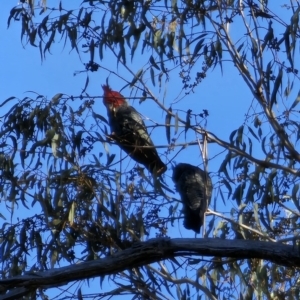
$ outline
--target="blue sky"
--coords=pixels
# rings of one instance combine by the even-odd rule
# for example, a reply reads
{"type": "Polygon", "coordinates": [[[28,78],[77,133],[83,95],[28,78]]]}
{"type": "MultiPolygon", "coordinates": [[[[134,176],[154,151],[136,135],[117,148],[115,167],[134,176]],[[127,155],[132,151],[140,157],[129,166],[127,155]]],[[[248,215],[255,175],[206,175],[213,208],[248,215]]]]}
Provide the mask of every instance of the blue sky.
{"type": "MultiPolygon", "coordinates": [[[[7,20],[11,7],[17,2],[13,0],[6,0],[1,4],[0,19],[0,25],[1,39],[4,46],[0,48],[1,62],[2,67],[0,71],[1,87],[1,99],[5,99],[13,95],[22,98],[25,92],[31,90],[42,94],[51,97],[59,92],[71,95],[79,95],[84,86],[85,80],[85,74],[73,76],[74,72],[83,69],[83,65],[78,58],[76,51],[69,52],[69,43],[64,50],[62,41],[58,46],[59,39],[57,37],[57,47],[52,47],[51,51],[54,55],[47,55],[45,60],[41,63],[39,49],[26,45],[22,46],[20,42],[20,23],[12,21],[9,29],[7,29],[7,20]]],[[[238,83],[234,74],[224,65],[224,77],[209,74],[196,90],[196,93],[188,98],[186,104],[193,108],[201,110],[208,109],[210,113],[209,124],[214,132],[216,128],[220,131],[219,123],[223,123],[221,133],[225,138],[231,132],[235,122],[238,126],[244,118],[237,113],[232,119],[232,108],[227,105],[232,97],[236,99],[241,98],[245,98],[245,93],[246,87],[242,81],[238,83]]],[[[91,79],[88,92],[92,95],[102,95],[101,84],[105,82],[108,73],[100,72],[89,74],[91,79]]],[[[178,88],[182,87],[173,81],[169,84],[166,102],[170,104],[177,95],[178,88]]],[[[245,101],[235,101],[235,111],[240,112],[245,106],[245,101]]],[[[114,86],[116,90],[123,87],[123,82],[116,82],[114,86]]],[[[137,57],[135,58],[136,68],[136,72],[140,67],[137,57]]],[[[47,3],[51,8],[51,3],[57,3],[51,0],[47,3]]],[[[126,96],[126,90],[122,92],[126,96]]],[[[174,73],[174,77],[179,75],[174,73]]]]}
{"type": "Polygon", "coordinates": [[[24,92],[31,90],[45,95],[51,97],[58,92],[62,91],[67,94],[80,94],[80,89],[81,79],[73,76],[74,71],[83,68],[75,53],[63,50],[61,46],[57,51],[54,47],[54,56],[49,55],[42,64],[40,57],[39,49],[24,45],[23,47],[20,42],[20,23],[12,21],[9,29],[7,29],[7,21],[10,10],[17,2],[13,0],[8,0],[1,3],[0,20],[0,24],[1,40],[3,44],[0,51],[2,68],[0,73],[1,85],[1,100],[14,95],[21,98],[25,96],[24,92]]]}
{"type": "MultiPolygon", "coordinates": [[[[2,3],[0,14],[0,37],[1,41],[0,54],[1,59],[0,78],[1,85],[0,94],[0,99],[4,100],[11,96],[15,96],[21,99],[26,96],[33,96],[28,91],[34,91],[51,99],[56,93],[79,96],[85,84],[86,72],[75,76],[74,72],[84,70],[83,62],[88,62],[89,57],[82,55],[82,63],[75,50],[70,52],[69,42],[63,47],[64,41],[60,42],[56,37],[56,43],[51,49],[52,54],[47,54],[45,60],[41,63],[39,49],[20,44],[20,22],[11,21],[10,29],[7,29],[7,20],[10,10],[17,2],[13,0],[7,0],[2,3]]],[[[220,138],[227,140],[231,132],[241,126],[245,120],[245,116],[252,102],[253,98],[238,72],[230,63],[225,61],[223,65],[223,75],[218,66],[213,72],[208,71],[207,76],[195,90],[195,94],[190,94],[183,100],[173,106],[184,111],[190,108],[195,113],[207,109],[209,113],[207,129],[215,134],[220,138]]],[[[150,78],[148,81],[149,87],[160,100],[166,87],[167,90],[164,104],[168,107],[174,102],[181,90],[182,84],[177,70],[171,73],[170,81],[165,84],[160,95],[157,87],[153,87],[150,78]]],[[[140,106],[136,100],[132,105],[146,117],[152,119],[160,124],[164,124],[165,115],[160,112],[153,101],[144,101],[140,106]]],[[[98,72],[89,73],[90,81],[87,92],[92,96],[103,96],[101,84],[104,84],[109,73],[101,67],[98,72]]],[[[209,158],[214,158],[209,163],[209,171],[213,172],[213,180],[215,184],[218,179],[216,174],[225,155],[219,155],[221,149],[209,143],[209,158]]],[[[199,165],[202,163],[199,150],[195,145],[182,151],[176,158],[176,162],[186,162],[199,165]]],[[[154,132],[152,137],[156,145],[166,145],[165,129],[161,126],[160,133],[154,132]]],[[[125,82],[113,76],[109,76],[109,82],[114,90],[119,90],[125,86],[125,82]]],[[[135,74],[145,62],[142,56],[137,55],[133,61],[132,69],[135,74]]],[[[130,81],[132,77],[121,64],[114,71],[130,81]]],[[[94,106],[96,112],[106,117],[106,112],[101,99],[96,99],[100,103],[94,106]]],[[[96,62],[105,67],[111,68],[111,59],[100,62],[96,54],[96,62]]],[[[170,180],[171,170],[169,165],[169,170],[166,174],[166,179],[172,189],[174,183],[170,180]]],[[[71,2],[62,0],[64,9],[75,3],[82,3],[75,0],[71,2]]],[[[53,0],[48,0],[48,7],[56,6],[59,1],[53,0]]],[[[131,94],[130,88],[126,88],[121,92],[125,97],[131,94]]],[[[190,130],[187,135],[188,140],[195,140],[195,135],[190,130]]],[[[230,206],[223,208],[223,212],[230,212],[230,206]]],[[[254,149],[254,153],[259,157],[260,149],[254,149]]],[[[236,31],[233,35],[240,36],[242,32],[236,31]]],[[[188,236],[193,236],[193,232],[187,231],[188,236]]],[[[169,233],[177,237],[177,231],[169,233]]],[[[185,120],[185,113],[179,115],[185,120]]],[[[168,157],[173,157],[175,152],[168,157]]],[[[279,5],[275,8],[280,9],[279,5]]]]}
{"type": "MultiPolygon", "coordinates": [[[[0,102],[14,95],[21,99],[28,95],[25,91],[34,91],[50,98],[58,93],[79,96],[84,86],[86,76],[85,72],[74,77],[74,72],[83,70],[84,67],[75,50],[70,52],[69,43],[63,50],[63,42],[59,43],[59,38],[51,51],[53,55],[47,54],[45,60],[41,63],[39,49],[26,45],[22,46],[20,42],[20,22],[11,21],[11,26],[7,30],[7,19],[11,8],[18,3],[14,0],[6,0],[1,2],[0,19],[0,38],[1,42],[0,53],[1,64],[0,73],[0,102]]],[[[253,98],[236,70],[229,63],[223,62],[223,76],[217,66],[215,71],[209,72],[201,84],[195,89],[195,93],[188,96],[176,107],[186,110],[190,108],[195,112],[202,112],[202,109],[208,109],[209,115],[207,129],[226,141],[231,132],[239,127],[245,121],[245,116],[253,98]]],[[[104,84],[108,74],[105,70],[101,69],[89,75],[90,79],[88,93],[93,96],[102,96],[101,84],[104,84]]],[[[133,104],[143,115],[163,124],[165,116],[158,111],[154,102],[146,101],[140,106],[136,100],[133,104]]],[[[165,104],[168,108],[177,96],[181,88],[181,82],[176,71],[166,86],[167,90],[165,104]]],[[[177,163],[182,161],[200,165],[199,151],[192,148],[184,151],[176,158],[177,163]]],[[[211,161],[209,165],[209,171],[216,173],[224,156],[223,155],[211,161]]],[[[111,76],[109,80],[113,89],[118,90],[125,86],[124,82],[111,76]]],[[[165,145],[166,141],[164,130],[153,136],[154,143],[165,145]]],[[[221,151],[213,145],[209,145],[209,156],[213,157],[221,151]]],[[[140,62],[141,57],[137,56],[134,60],[133,71],[137,72],[141,67],[140,62]]],[[[100,99],[96,111],[106,117],[106,111],[100,99]]],[[[117,71],[127,78],[132,78],[121,65],[117,71]]],[[[63,5],[68,5],[82,2],[75,0],[69,1],[62,1],[63,5]]],[[[158,89],[153,87],[149,79],[149,86],[159,98],[158,89]]],[[[102,62],[95,60],[101,65],[110,67],[111,61],[102,62]]],[[[126,88],[121,92],[125,96],[130,96],[130,89],[126,88]]],[[[48,7],[56,5],[58,1],[48,0],[48,7]]],[[[184,231],[185,236],[193,237],[194,233],[184,231]]],[[[88,62],[88,57],[82,56],[83,62],[88,62]]],[[[170,233],[174,236],[178,236],[178,230],[170,233]]],[[[170,169],[166,176],[171,177],[170,169]]],[[[195,138],[191,132],[189,138],[195,138]]],[[[280,5],[274,7],[280,10],[280,5]]],[[[260,153],[256,148],[255,153],[260,153]]],[[[185,118],[184,113],[180,116],[185,118]]],[[[173,186],[172,181],[169,186],[173,186]]],[[[240,31],[235,33],[239,35],[240,31]]]]}
{"type": "MultiPolygon", "coordinates": [[[[20,42],[20,23],[11,21],[11,26],[7,30],[7,17],[12,6],[17,3],[13,0],[3,2],[0,14],[0,28],[1,38],[5,47],[0,48],[0,56],[3,62],[0,72],[0,77],[2,84],[0,95],[3,100],[11,96],[22,98],[32,94],[26,94],[26,91],[34,91],[50,98],[58,93],[62,93],[75,96],[79,95],[84,87],[86,76],[85,72],[74,77],[73,73],[84,69],[75,50],[69,52],[69,42],[63,50],[63,42],[59,43],[59,38],[56,38],[56,45],[50,49],[53,55],[47,54],[45,60],[41,62],[39,50],[28,45],[22,46],[20,42]]],[[[190,108],[195,113],[207,108],[209,115],[207,129],[216,134],[221,138],[226,140],[232,131],[240,126],[244,120],[244,115],[252,98],[246,86],[230,63],[225,62],[223,68],[223,77],[218,66],[214,72],[208,71],[207,76],[195,90],[195,94],[191,94],[175,106],[185,111],[190,108]]],[[[158,89],[153,87],[149,78],[149,87],[160,100],[164,92],[164,87],[167,90],[165,104],[168,108],[174,102],[181,90],[182,85],[177,70],[171,74],[171,80],[164,85],[160,95],[158,89]]],[[[158,111],[155,103],[146,100],[141,106],[137,101],[132,103],[143,115],[163,125],[165,115],[158,111]]],[[[96,96],[102,96],[101,84],[105,83],[108,73],[100,68],[99,72],[89,73],[90,81],[88,91],[89,95],[96,96]]],[[[194,147],[192,153],[192,160],[188,150],[183,152],[176,158],[176,162],[183,161],[201,164],[199,155],[195,157],[194,147]]],[[[126,83],[110,75],[109,81],[114,90],[120,90],[126,83]]],[[[160,134],[153,134],[154,143],[158,145],[167,145],[164,129],[160,134]]],[[[140,58],[137,54],[133,61],[133,73],[137,72],[143,65],[139,62],[140,58]]],[[[133,78],[119,63],[117,72],[126,78],[133,78]]],[[[99,98],[99,104],[96,108],[98,113],[106,116],[106,111],[99,98]]],[[[102,65],[109,68],[111,64],[111,60],[97,61],[97,55],[95,60],[102,65]]],[[[212,144],[209,149],[211,158],[220,152],[215,150],[212,144]]],[[[209,166],[209,170],[216,172],[221,160],[217,160],[215,166],[209,166]]],[[[125,97],[130,95],[130,89],[126,88],[121,92],[125,97]]],[[[56,6],[57,1],[49,0],[48,7],[56,6]]],[[[64,7],[70,6],[70,1],[62,1],[64,7]]],[[[82,61],[87,62],[90,58],[82,56],[82,61]]],[[[188,138],[194,139],[196,137],[188,132],[188,138]]],[[[180,116],[185,120],[185,116],[183,112],[180,116]]],[[[79,3],[82,1],[72,1],[72,3],[79,3]]]]}
{"type": "MultiPolygon", "coordinates": [[[[65,49],[63,49],[63,42],[59,43],[59,38],[56,39],[56,45],[50,49],[53,55],[47,54],[45,60],[41,63],[39,49],[26,45],[22,46],[20,42],[20,23],[11,21],[11,26],[7,30],[7,19],[10,9],[16,2],[12,0],[3,2],[0,14],[0,32],[3,45],[0,50],[0,56],[2,60],[2,67],[0,71],[1,86],[0,99],[5,99],[11,96],[15,96],[21,99],[26,96],[32,96],[25,91],[34,91],[50,98],[58,93],[62,93],[75,96],[80,95],[85,83],[86,74],[84,72],[74,77],[73,73],[84,69],[75,50],[70,52],[68,41],[65,49]]],[[[207,129],[217,134],[220,138],[227,139],[231,132],[243,123],[245,110],[252,98],[245,85],[230,65],[225,63],[223,77],[218,69],[213,74],[209,71],[205,80],[195,89],[195,93],[191,94],[175,106],[183,110],[192,109],[194,113],[207,109],[209,114],[207,129]]],[[[102,96],[101,84],[105,83],[108,73],[100,68],[99,72],[89,73],[90,81],[88,93],[93,96],[102,96]]],[[[167,89],[165,104],[168,108],[177,97],[181,89],[181,83],[176,70],[171,76],[171,81],[162,87],[167,89]]],[[[163,124],[165,115],[158,112],[157,107],[153,102],[147,101],[140,105],[136,102],[132,103],[143,115],[163,124]]],[[[109,81],[113,88],[118,91],[126,84],[110,75],[109,81]]],[[[167,144],[164,131],[159,135],[153,135],[155,144],[167,144]]],[[[132,77],[123,67],[119,65],[117,72],[128,79],[132,77]]],[[[133,72],[137,72],[141,67],[138,56],[134,58],[133,72]]],[[[97,112],[106,116],[106,111],[99,98],[99,106],[96,106],[97,112]]],[[[159,96],[158,89],[154,88],[149,80],[149,86],[157,97],[162,97],[163,91],[159,96]]],[[[108,59],[101,62],[97,61],[101,65],[109,67],[111,63],[108,59]]],[[[122,91],[123,96],[130,96],[130,88],[122,91]]],[[[186,159],[186,151],[175,160],[186,160],[186,159]]],[[[58,2],[49,0],[48,7],[54,6],[58,2]]],[[[88,57],[82,56],[83,62],[88,62],[88,57]]],[[[71,4],[67,1],[62,1],[64,7],[65,3],[71,4]]],[[[185,113],[180,116],[185,119],[185,113]]],[[[216,171],[216,167],[210,169],[216,171]]],[[[82,1],[71,1],[77,3],[82,1]]]]}
{"type": "MultiPolygon", "coordinates": [[[[34,91],[50,98],[58,93],[62,93],[75,96],[80,95],[85,83],[85,73],[73,77],[75,71],[83,70],[83,66],[75,51],[69,52],[69,43],[64,50],[61,43],[51,49],[53,55],[47,54],[45,60],[41,63],[39,49],[26,45],[22,46],[20,42],[20,23],[12,21],[9,29],[7,29],[7,20],[11,7],[16,4],[16,0],[6,0],[1,3],[0,18],[0,37],[1,41],[0,54],[1,61],[0,76],[1,87],[0,92],[0,101],[4,100],[11,96],[15,96],[21,99],[26,96],[32,96],[25,91],[34,91]]],[[[182,102],[182,109],[192,108],[194,112],[207,109],[210,115],[207,128],[224,139],[228,137],[231,131],[240,125],[244,117],[244,111],[249,99],[245,102],[245,95],[247,89],[241,80],[237,84],[237,78],[224,64],[224,73],[222,77],[219,71],[213,77],[209,72],[207,77],[197,88],[195,94],[191,95],[182,102]],[[230,103],[232,98],[241,99],[235,102],[234,110],[230,103]]],[[[90,74],[90,82],[88,93],[94,96],[102,96],[101,86],[105,81],[108,73],[101,71],[90,74]]],[[[155,103],[148,102],[139,106],[137,102],[132,104],[146,116],[152,118],[157,122],[164,123],[165,115],[157,112],[155,103]]],[[[168,83],[165,103],[168,107],[177,96],[181,86],[181,82],[177,80],[178,74],[174,74],[172,80],[168,83]]],[[[199,150],[192,148],[181,153],[176,159],[177,163],[181,161],[200,164],[199,150]]],[[[180,232],[175,228],[170,228],[170,235],[176,237],[182,234],[186,237],[195,237],[193,232],[184,230],[182,226],[180,232]]],[[[167,144],[165,135],[163,130],[161,135],[154,135],[153,138],[156,144],[167,144]]],[[[110,82],[114,89],[121,89],[125,84],[110,76],[110,82]]],[[[99,98],[99,113],[106,116],[106,111],[99,98]]],[[[209,165],[210,170],[216,172],[219,166],[219,162],[209,165]]],[[[90,281],[90,291],[94,285],[98,291],[98,279],[90,281]]],[[[141,68],[138,57],[135,57],[135,72],[141,68]]],[[[21,215],[32,214],[19,206],[21,215]]],[[[120,66],[118,71],[131,78],[120,66]]],[[[125,96],[131,94],[128,88],[122,92],[125,96]]],[[[48,4],[51,8],[51,4],[58,2],[49,0],[48,4]]],[[[167,180],[172,190],[173,186],[172,181],[167,180]]],[[[39,208],[36,204],[33,209],[39,212],[39,208]]],[[[166,176],[171,176],[171,169],[166,176]]]]}

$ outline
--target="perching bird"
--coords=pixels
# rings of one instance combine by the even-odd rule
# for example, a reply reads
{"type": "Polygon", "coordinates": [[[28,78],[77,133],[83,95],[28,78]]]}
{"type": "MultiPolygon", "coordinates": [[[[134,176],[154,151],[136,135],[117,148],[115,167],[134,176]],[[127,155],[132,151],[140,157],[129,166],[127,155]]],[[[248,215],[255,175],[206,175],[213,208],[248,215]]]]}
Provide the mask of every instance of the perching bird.
{"type": "Polygon", "coordinates": [[[210,202],[212,193],[212,183],[208,173],[195,166],[185,163],[181,163],[176,165],[174,169],[172,178],[175,184],[177,190],[180,194],[183,205],[184,221],[184,227],[187,229],[191,229],[198,233],[200,232],[200,229],[203,224],[204,216],[210,202]]]}
{"type": "Polygon", "coordinates": [[[145,125],[140,115],[133,107],[128,104],[126,100],[119,92],[111,90],[111,88],[107,85],[103,85],[102,87],[104,91],[103,102],[107,109],[108,117],[113,139],[117,142],[121,149],[125,151],[133,159],[137,162],[144,165],[151,173],[159,176],[166,171],[167,167],[161,160],[148,133],[145,125]],[[142,148],[145,146],[149,148],[142,148]]]}

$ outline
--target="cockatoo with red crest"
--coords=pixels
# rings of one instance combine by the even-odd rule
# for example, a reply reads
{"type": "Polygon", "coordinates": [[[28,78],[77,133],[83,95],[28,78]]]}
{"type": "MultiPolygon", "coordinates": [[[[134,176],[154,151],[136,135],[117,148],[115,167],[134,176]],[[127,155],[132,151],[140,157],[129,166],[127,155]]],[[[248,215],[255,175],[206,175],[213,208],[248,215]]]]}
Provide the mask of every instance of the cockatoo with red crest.
{"type": "Polygon", "coordinates": [[[101,85],[104,91],[103,102],[107,109],[107,112],[112,135],[116,142],[120,147],[123,150],[133,159],[137,162],[143,165],[153,174],[159,176],[166,171],[167,167],[161,160],[148,133],[145,125],[140,115],[133,107],[129,105],[124,97],[118,92],[113,90],[107,85],[101,85]]]}

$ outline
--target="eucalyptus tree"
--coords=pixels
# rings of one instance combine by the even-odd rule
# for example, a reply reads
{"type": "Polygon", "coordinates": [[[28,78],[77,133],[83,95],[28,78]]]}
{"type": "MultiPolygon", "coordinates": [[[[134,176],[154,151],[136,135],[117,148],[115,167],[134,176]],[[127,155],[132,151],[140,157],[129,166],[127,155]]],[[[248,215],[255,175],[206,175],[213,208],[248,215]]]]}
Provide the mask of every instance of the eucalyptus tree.
{"type": "Polygon", "coordinates": [[[298,1],[264,1],[240,0],[216,1],[212,0],[170,1],[106,1],[86,0],[79,2],[60,1],[58,5],[30,0],[21,2],[9,12],[8,25],[19,23],[22,46],[38,47],[42,61],[56,48],[77,52],[83,70],[75,70],[77,76],[82,76],[82,93],[70,96],[56,90],[52,99],[33,93],[22,100],[16,95],[2,101],[1,107],[7,111],[1,123],[0,193],[7,210],[1,217],[10,214],[12,222],[4,222],[1,229],[1,256],[2,262],[1,299],[45,297],[54,286],[59,298],[100,299],[127,295],[135,299],[199,299],[203,296],[209,299],[274,299],[297,298],[299,294],[299,272],[300,260],[298,243],[300,207],[299,200],[299,173],[300,155],[298,151],[299,130],[298,55],[300,5],[298,1]],[[161,159],[168,169],[159,179],[118,149],[110,131],[102,102],[101,84],[108,84],[123,95],[146,116],[145,122],[161,159]],[[213,197],[206,215],[201,238],[181,238],[191,233],[183,227],[182,204],[171,180],[172,168],[179,163],[190,163],[210,172],[213,186],[213,197]],[[217,90],[220,96],[209,100],[233,119],[241,120],[239,125],[231,128],[231,133],[225,138],[223,118],[213,118],[214,110],[202,106],[200,98],[211,97],[217,90]],[[85,280],[100,277],[100,284],[90,292],[85,280]],[[96,76],[101,79],[98,87],[92,86],[90,82],[96,76]],[[211,94],[203,87],[207,81],[211,83],[211,94]],[[231,85],[221,90],[223,79],[231,85]],[[19,215],[21,209],[27,210],[26,217],[19,215]],[[36,214],[37,206],[42,212],[36,214]]]}

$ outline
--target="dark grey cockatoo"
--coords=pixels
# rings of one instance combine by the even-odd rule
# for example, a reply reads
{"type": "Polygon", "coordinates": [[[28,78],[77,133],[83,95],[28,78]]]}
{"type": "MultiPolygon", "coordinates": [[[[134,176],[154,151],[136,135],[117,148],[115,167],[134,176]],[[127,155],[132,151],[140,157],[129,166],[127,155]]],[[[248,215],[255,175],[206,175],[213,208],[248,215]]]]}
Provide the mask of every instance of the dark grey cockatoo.
{"type": "Polygon", "coordinates": [[[133,107],[128,104],[126,100],[119,92],[111,90],[111,88],[107,85],[103,85],[102,87],[104,91],[103,102],[107,109],[108,117],[112,135],[116,142],[120,147],[123,150],[133,159],[137,162],[143,165],[153,174],[159,176],[166,171],[167,167],[161,160],[148,133],[145,125],[140,115],[133,107]],[[145,146],[149,148],[142,148],[145,146]]]}
{"type": "Polygon", "coordinates": [[[197,167],[189,164],[181,163],[176,165],[174,169],[172,178],[180,195],[183,204],[184,222],[184,228],[193,230],[197,233],[200,233],[200,229],[203,224],[204,215],[207,210],[209,204],[211,199],[212,191],[212,183],[211,179],[208,174],[208,173],[197,167]]]}

